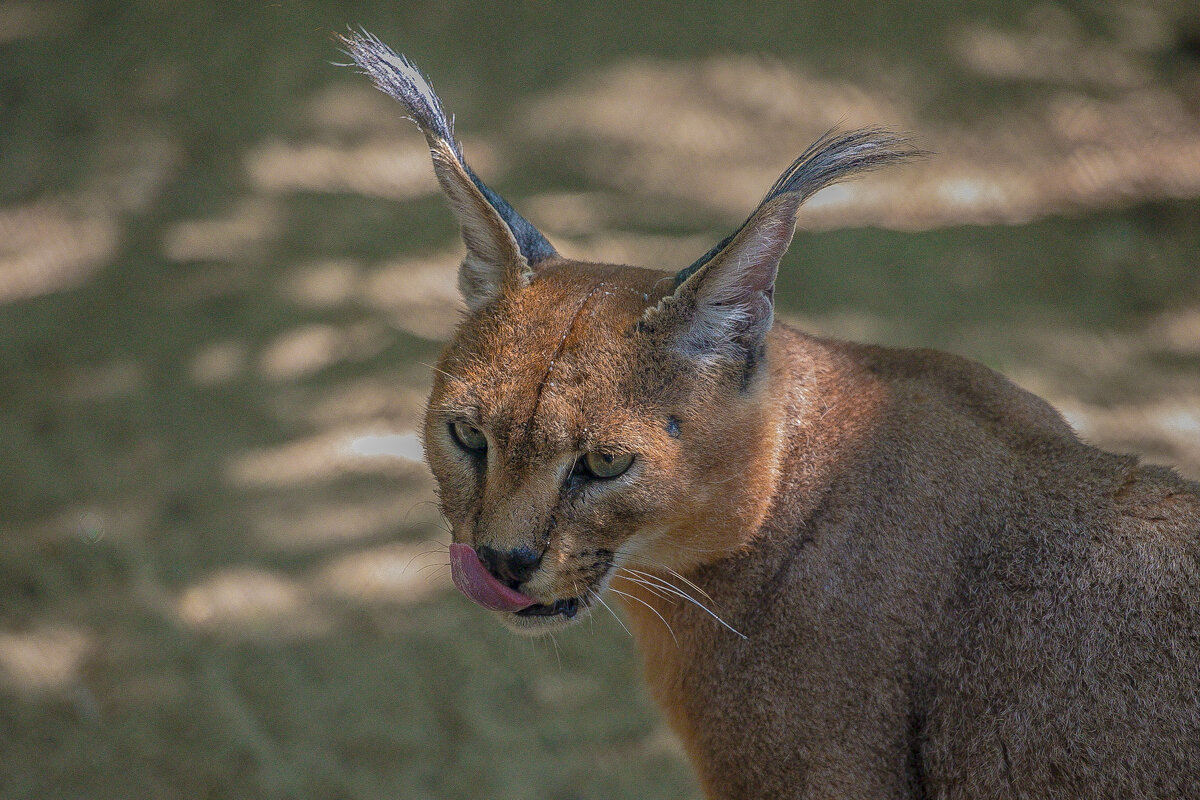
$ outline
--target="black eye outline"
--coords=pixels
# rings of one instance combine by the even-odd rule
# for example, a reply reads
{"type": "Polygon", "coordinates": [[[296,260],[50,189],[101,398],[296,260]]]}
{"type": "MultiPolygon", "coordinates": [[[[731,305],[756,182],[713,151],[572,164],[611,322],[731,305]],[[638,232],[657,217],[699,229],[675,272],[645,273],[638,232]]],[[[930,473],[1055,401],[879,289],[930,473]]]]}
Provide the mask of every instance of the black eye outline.
{"type": "Polygon", "coordinates": [[[598,480],[607,481],[615,479],[625,474],[636,460],[636,453],[622,452],[615,453],[603,451],[590,451],[582,454],[576,463],[576,470],[589,477],[598,480]],[[615,464],[617,469],[611,469],[615,464]]]}
{"type": "Polygon", "coordinates": [[[451,437],[457,446],[468,453],[479,455],[487,452],[487,442],[486,437],[480,429],[469,423],[460,421],[451,421],[447,426],[451,437]],[[478,441],[472,438],[477,435],[478,441]],[[472,441],[477,442],[472,445],[472,441]]]}

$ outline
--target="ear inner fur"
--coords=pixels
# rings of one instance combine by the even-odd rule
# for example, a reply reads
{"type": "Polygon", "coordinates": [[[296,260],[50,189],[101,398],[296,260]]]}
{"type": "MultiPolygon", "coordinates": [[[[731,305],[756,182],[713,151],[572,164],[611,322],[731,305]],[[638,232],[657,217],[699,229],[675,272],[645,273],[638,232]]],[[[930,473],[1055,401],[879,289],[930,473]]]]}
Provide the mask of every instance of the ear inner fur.
{"type": "Polygon", "coordinates": [[[682,338],[683,347],[694,354],[719,350],[725,342],[743,340],[752,350],[765,336],[773,321],[773,291],[779,263],[793,236],[795,214],[800,201],[795,195],[785,194],[764,203],[725,247],[686,281],[694,284],[691,294],[694,308],[690,322],[682,338]]]}
{"type": "Polygon", "coordinates": [[[680,285],[729,246],[756,217],[757,212],[773,200],[785,194],[794,195],[797,199],[796,208],[820,190],[840,181],[887,165],[925,156],[926,152],[913,147],[904,135],[878,128],[871,128],[842,132],[835,129],[830,130],[811,145],[784,171],[768,191],[751,217],[699,259],[676,275],[676,285],[680,285]]]}
{"type": "Polygon", "coordinates": [[[496,297],[506,283],[517,289],[527,284],[532,274],[529,264],[522,254],[510,229],[468,175],[465,169],[442,140],[432,140],[430,145],[437,178],[458,216],[467,253],[459,272],[459,287],[470,309],[480,307],[496,297]]]}

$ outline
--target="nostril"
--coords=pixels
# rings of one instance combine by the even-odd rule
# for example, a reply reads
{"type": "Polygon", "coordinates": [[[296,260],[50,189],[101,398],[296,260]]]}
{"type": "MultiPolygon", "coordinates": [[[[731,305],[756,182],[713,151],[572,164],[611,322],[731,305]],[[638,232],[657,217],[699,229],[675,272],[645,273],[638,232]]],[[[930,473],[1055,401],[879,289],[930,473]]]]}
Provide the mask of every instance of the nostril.
{"type": "Polygon", "coordinates": [[[486,546],[478,546],[476,551],[480,560],[490,573],[513,588],[527,580],[540,564],[542,557],[542,553],[529,546],[521,546],[505,552],[486,546]]]}
{"type": "Polygon", "coordinates": [[[508,553],[509,568],[513,577],[523,582],[535,571],[540,564],[543,554],[526,545],[512,550],[508,553]]]}

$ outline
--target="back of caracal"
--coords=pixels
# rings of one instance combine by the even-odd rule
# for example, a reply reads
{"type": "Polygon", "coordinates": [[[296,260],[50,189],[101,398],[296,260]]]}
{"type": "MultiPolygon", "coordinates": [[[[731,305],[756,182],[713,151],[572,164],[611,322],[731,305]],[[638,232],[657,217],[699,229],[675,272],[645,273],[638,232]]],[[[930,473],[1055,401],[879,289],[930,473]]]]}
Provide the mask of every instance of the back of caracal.
{"type": "Polygon", "coordinates": [[[452,525],[451,568],[458,588],[515,631],[536,634],[562,629],[609,594],[623,605],[641,649],[649,685],[712,798],[1200,798],[1200,486],[1164,469],[1085,446],[1052,407],[981,365],[936,351],[889,349],[817,338],[773,322],[773,283],[802,201],[834,181],[914,155],[903,138],[879,129],[828,134],[790,165],[745,223],[696,262],[677,273],[567,259],[469,169],[436,94],[411,63],[366,33],[342,39],[361,71],[403,104],[430,144],[435,172],[461,225],[466,251],[458,279],[468,312],[437,366],[423,436],[444,514],[452,525]]]}

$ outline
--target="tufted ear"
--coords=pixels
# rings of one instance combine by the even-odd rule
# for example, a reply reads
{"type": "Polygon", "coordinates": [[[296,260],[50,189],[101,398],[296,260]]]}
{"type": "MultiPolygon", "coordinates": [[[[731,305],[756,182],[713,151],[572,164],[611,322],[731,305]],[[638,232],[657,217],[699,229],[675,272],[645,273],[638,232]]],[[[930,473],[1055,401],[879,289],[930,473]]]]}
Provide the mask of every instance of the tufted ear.
{"type": "Polygon", "coordinates": [[[779,178],[747,221],[703,256],[675,276],[676,290],[646,312],[645,323],[656,329],[670,327],[681,350],[702,359],[723,354],[742,359],[756,354],[773,322],[773,295],[778,266],[794,234],[796,213],[803,202],[819,190],[853,175],[922,154],[896,133],[870,129],[843,133],[832,131],[819,138],[779,178]]]}
{"type": "Polygon", "coordinates": [[[426,79],[408,59],[394,52],[373,35],[364,32],[337,37],[354,63],[380,89],[400,102],[425,136],[430,148],[436,176],[458,219],[467,252],[459,272],[459,286],[468,307],[473,311],[494,299],[505,285],[522,286],[528,283],[536,263],[557,256],[556,251],[539,231],[482,181],[465,162],[460,145],[454,138],[452,120],[448,119],[437,96],[426,79]]]}

